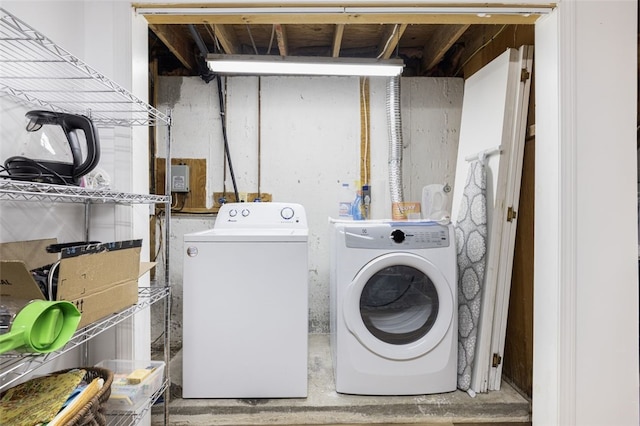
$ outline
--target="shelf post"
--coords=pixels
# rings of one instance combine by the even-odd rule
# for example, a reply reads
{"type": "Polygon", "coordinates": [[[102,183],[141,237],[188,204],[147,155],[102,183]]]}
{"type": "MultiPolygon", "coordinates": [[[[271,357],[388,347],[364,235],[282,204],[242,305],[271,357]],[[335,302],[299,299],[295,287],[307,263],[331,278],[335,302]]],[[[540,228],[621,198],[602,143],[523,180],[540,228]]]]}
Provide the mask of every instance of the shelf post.
{"type": "Polygon", "coordinates": [[[171,233],[171,207],[172,203],[170,190],[171,186],[171,110],[168,108],[167,113],[168,120],[166,141],[165,178],[165,195],[168,199],[165,203],[165,234],[164,241],[165,255],[164,274],[165,286],[169,292],[164,305],[165,309],[164,328],[164,346],[165,376],[168,381],[164,394],[164,424],[169,425],[169,408],[171,383],[170,374],[170,337],[171,305],[172,301],[170,271],[170,244],[169,244],[171,233]]]}

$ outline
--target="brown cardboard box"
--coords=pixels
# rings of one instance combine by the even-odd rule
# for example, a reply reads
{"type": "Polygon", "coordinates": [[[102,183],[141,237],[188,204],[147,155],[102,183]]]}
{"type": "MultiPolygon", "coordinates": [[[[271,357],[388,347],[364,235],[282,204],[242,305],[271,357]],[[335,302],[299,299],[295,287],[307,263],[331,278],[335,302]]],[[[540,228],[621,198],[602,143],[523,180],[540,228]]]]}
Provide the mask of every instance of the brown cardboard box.
{"type": "Polygon", "coordinates": [[[392,204],[392,219],[397,220],[420,219],[421,205],[419,202],[397,202],[392,204]]]}
{"type": "Polygon", "coordinates": [[[83,327],[106,316],[120,311],[138,302],[138,278],[152,268],[156,263],[140,263],[141,240],[82,246],[78,248],[64,250],[60,253],[46,253],[46,247],[56,243],[56,239],[49,239],[6,243],[0,244],[0,299],[10,298],[28,301],[34,299],[44,299],[45,297],[30,272],[31,270],[60,261],[58,268],[57,300],[67,300],[73,302],[83,315],[79,327],[83,327]]]}

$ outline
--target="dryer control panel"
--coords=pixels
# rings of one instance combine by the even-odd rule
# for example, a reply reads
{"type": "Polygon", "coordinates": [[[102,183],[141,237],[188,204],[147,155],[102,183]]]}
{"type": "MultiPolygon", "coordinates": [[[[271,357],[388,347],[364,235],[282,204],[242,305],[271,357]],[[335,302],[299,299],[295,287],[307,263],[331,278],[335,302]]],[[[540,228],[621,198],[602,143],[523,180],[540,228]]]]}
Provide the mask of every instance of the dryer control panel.
{"type": "Polygon", "coordinates": [[[345,242],[347,247],[352,248],[377,249],[401,249],[405,250],[448,247],[450,243],[452,225],[446,226],[431,222],[391,222],[387,223],[364,223],[360,225],[344,225],[345,242]]]}

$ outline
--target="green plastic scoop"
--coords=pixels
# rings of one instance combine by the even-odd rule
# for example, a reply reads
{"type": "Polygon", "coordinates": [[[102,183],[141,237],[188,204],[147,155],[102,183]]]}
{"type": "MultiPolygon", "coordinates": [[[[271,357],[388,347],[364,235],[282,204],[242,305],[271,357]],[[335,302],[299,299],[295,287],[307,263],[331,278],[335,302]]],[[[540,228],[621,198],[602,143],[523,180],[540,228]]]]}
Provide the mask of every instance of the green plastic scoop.
{"type": "Polygon", "coordinates": [[[75,332],[82,316],[73,303],[66,301],[54,301],[34,300],[23,307],[16,316],[9,332],[0,335],[0,354],[12,350],[17,349],[26,352],[48,353],[61,348],[69,341],[75,332]]]}

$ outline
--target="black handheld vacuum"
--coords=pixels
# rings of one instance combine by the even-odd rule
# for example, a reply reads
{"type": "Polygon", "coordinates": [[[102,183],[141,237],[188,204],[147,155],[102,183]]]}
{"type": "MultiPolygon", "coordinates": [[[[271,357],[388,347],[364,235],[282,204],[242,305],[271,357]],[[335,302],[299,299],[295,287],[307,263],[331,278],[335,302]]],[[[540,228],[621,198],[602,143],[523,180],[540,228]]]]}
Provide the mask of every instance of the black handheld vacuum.
{"type": "Polygon", "coordinates": [[[5,160],[4,167],[8,175],[12,179],[63,185],[80,185],[81,178],[95,168],[100,158],[100,153],[98,136],[92,122],[87,116],[40,110],[35,110],[25,113],[29,121],[26,128],[28,132],[36,132],[44,125],[59,125],[63,130],[70,148],[72,157],[72,163],[38,159],[33,159],[22,156],[13,156],[5,160]],[[87,149],[87,154],[83,163],[80,141],[77,133],[80,129],[84,133],[87,149]]]}

